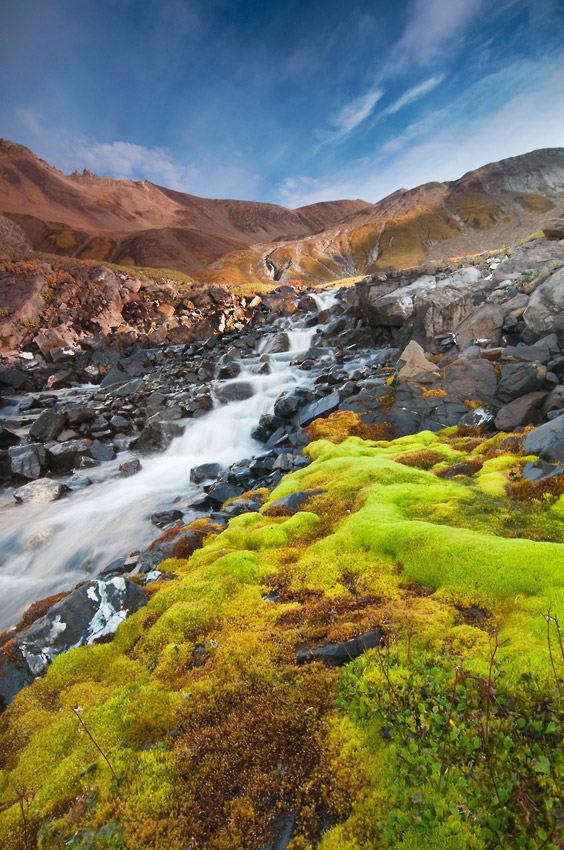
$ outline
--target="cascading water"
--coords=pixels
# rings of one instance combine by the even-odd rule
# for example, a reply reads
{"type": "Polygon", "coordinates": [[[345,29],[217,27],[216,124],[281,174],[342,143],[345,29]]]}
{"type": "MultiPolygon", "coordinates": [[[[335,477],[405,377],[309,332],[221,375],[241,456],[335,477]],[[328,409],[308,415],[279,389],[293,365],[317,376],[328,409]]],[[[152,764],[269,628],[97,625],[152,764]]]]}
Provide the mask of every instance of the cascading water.
{"type": "MultiPolygon", "coordinates": [[[[57,592],[70,589],[78,582],[90,578],[115,559],[147,545],[158,533],[148,520],[154,511],[173,507],[175,503],[190,497],[198,489],[189,482],[190,468],[203,463],[216,461],[225,467],[244,457],[249,457],[263,450],[262,446],[251,437],[251,432],[262,413],[270,411],[277,396],[297,383],[307,387],[314,377],[292,367],[291,361],[309,348],[315,329],[298,328],[286,319],[280,328],[285,327],[289,341],[289,352],[269,355],[270,374],[259,374],[259,356],[241,361],[242,370],[238,377],[221,385],[243,381],[253,386],[253,396],[247,400],[215,405],[209,413],[189,421],[182,436],[176,438],[162,454],[143,458],[141,471],[133,477],[100,481],[53,503],[13,505],[10,493],[6,504],[0,506],[0,629],[10,627],[32,602],[57,592]]],[[[319,297],[320,305],[325,308],[331,296],[319,297]]]]}

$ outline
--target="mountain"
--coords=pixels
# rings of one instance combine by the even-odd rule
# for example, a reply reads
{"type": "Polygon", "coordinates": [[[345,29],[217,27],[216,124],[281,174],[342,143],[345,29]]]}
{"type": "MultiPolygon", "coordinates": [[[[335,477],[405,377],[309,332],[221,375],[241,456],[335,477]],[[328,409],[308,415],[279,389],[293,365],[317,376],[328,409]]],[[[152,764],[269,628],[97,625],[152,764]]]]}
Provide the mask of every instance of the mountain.
{"type": "Polygon", "coordinates": [[[285,281],[296,279],[313,284],[350,277],[418,266],[424,263],[496,249],[508,245],[539,230],[547,215],[555,216],[564,213],[564,148],[541,150],[487,165],[451,182],[433,182],[408,190],[400,189],[377,203],[365,207],[316,235],[276,244],[256,246],[249,250],[235,252],[211,265],[204,278],[224,283],[238,278],[285,281]]]}
{"type": "Polygon", "coordinates": [[[139,182],[101,178],[87,171],[65,175],[25,147],[0,139],[0,212],[17,227],[12,229],[5,222],[3,230],[10,231],[11,242],[21,240],[21,230],[33,249],[77,257],[156,267],[168,267],[189,273],[228,253],[245,248],[255,243],[294,239],[311,235],[371,205],[359,200],[322,203],[291,210],[276,205],[243,201],[205,199],[164,188],[147,181],[139,182]]]}
{"type": "Polygon", "coordinates": [[[65,175],[22,146],[0,140],[0,240],[3,250],[17,250],[27,243],[32,249],[78,257],[185,271],[205,283],[245,284],[252,281],[281,282],[297,279],[313,285],[339,279],[416,266],[429,262],[500,248],[539,230],[548,212],[552,216],[564,213],[564,148],[544,149],[483,166],[454,181],[428,183],[410,190],[400,189],[374,205],[358,199],[319,203],[292,210],[276,205],[235,200],[204,199],[145,182],[101,178],[87,171],[65,175]]]}

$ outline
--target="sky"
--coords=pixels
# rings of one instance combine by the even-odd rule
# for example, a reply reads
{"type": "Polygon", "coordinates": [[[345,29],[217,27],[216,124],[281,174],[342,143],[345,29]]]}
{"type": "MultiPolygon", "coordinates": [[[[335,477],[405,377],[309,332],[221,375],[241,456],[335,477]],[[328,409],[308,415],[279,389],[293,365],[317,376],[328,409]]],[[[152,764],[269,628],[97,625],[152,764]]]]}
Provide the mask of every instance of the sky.
{"type": "Polygon", "coordinates": [[[234,198],[275,203],[293,208],[320,201],[359,197],[372,203],[394,191],[434,180],[453,180],[486,163],[545,147],[564,147],[564,0],[261,0],[14,0],[4,3],[0,36],[0,137],[25,145],[65,173],[87,169],[112,178],[142,180],[204,197],[234,198]]]}

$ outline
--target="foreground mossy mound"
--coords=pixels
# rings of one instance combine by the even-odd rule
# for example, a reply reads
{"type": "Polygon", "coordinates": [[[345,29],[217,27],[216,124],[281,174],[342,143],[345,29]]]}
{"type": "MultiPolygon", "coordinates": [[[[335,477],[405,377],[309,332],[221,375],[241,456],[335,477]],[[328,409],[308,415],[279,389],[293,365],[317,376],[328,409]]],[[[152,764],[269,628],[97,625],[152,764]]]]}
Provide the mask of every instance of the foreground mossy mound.
{"type": "MultiPolygon", "coordinates": [[[[524,461],[517,436],[488,438],[449,430],[438,435],[428,432],[392,441],[316,440],[306,449],[312,463],[282,480],[269,502],[300,490],[323,490],[291,518],[252,513],[235,518],[187,560],[169,560],[161,567],[178,578],[153,584],[149,604],[122,624],[112,642],[74,650],[56,659],[45,677],[20,693],[0,719],[0,844],[8,850],[61,847],[250,850],[288,846],[291,850],[351,848],[562,848],[564,767],[562,758],[564,654],[557,623],[564,623],[564,504],[557,490],[515,495],[524,461]],[[316,662],[297,667],[295,649],[345,641],[378,627],[385,629],[385,647],[368,651],[341,671],[316,662]]],[[[343,421],[332,420],[341,440],[343,421]]]]}

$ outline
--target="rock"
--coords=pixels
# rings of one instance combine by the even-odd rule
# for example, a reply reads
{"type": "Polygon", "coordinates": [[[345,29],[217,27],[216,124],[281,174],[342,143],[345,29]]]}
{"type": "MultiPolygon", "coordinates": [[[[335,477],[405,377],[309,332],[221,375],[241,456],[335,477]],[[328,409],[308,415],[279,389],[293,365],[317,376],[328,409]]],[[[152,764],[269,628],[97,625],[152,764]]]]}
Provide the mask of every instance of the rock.
{"type": "Polygon", "coordinates": [[[526,454],[539,455],[546,452],[553,444],[564,440],[564,416],[560,416],[535,429],[526,436],[523,441],[523,449],[526,454]]]}
{"type": "Polygon", "coordinates": [[[529,363],[525,363],[511,368],[506,367],[501,371],[506,373],[499,383],[495,393],[494,402],[494,406],[500,407],[521,396],[535,392],[540,390],[543,386],[547,371],[546,367],[541,364],[529,363]]]}
{"type": "Polygon", "coordinates": [[[288,495],[273,502],[264,509],[263,515],[268,516],[291,516],[298,512],[313,496],[325,494],[326,490],[312,490],[308,491],[299,491],[288,495]]]}
{"type": "Polygon", "coordinates": [[[90,454],[91,441],[83,439],[75,439],[50,446],[47,450],[50,463],[58,470],[69,470],[76,466],[79,457],[90,454]]]}
{"type": "Polygon", "coordinates": [[[242,487],[223,482],[212,487],[207,494],[206,500],[207,506],[216,509],[220,508],[228,500],[238,497],[245,491],[242,487]]]}
{"type": "Polygon", "coordinates": [[[113,446],[104,443],[97,439],[95,439],[90,446],[90,454],[96,461],[102,462],[112,460],[116,455],[113,446]]]}
{"type": "Polygon", "coordinates": [[[524,465],[522,472],[522,478],[537,482],[557,475],[564,474],[564,467],[554,465],[540,458],[537,462],[529,462],[524,465]]]}
{"type": "Polygon", "coordinates": [[[151,515],[151,522],[158,527],[163,527],[183,518],[183,514],[181,511],[172,509],[173,510],[160,511],[156,512],[151,515]]]}
{"type": "Polygon", "coordinates": [[[555,332],[560,334],[564,333],[564,268],[561,268],[549,277],[547,281],[537,288],[530,298],[529,303],[523,314],[523,319],[531,333],[535,336],[542,336],[555,332]]]}
{"type": "Polygon", "coordinates": [[[564,464],[564,439],[550,445],[547,449],[542,452],[541,458],[555,464],[564,464]]]}
{"type": "Polygon", "coordinates": [[[114,387],[120,384],[124,384],[129,381],[130,377],[127,373],[120,368],[114,366],[105,376],[101,382],[100,386],[103,388],[114,387]]]}
{"type": "Polygon", "coordinates": [[[545,237],[549,240],[559,240],[564,239],[564,217],[561,216],[550,219],[544,224],[542,229],[545,237]]]}
{"type": "Polygon", "coordinates": [[[220,386],[215,389],[215,395],[221,403],[226,403],[244,400],[251,398],[254,394],[253,386],[248,382],[232,382],[220,386]]]}
{"type": "Polygon", "coordinates": [[[493,425],[495,417],[493,413],[484,408],[480,407],[481,408],[475,408],[467,412],[458,420],[457,425],[461,427],[479,427],[493,425]]]}
{"type": "Polygon", "coordinates": [[[222,358],[226,362],[220,364],[217,375],[218,379],[225,380],[234,378],[238,376],[241,370],[240,364],[236,361],[232,359],[226,360],[222,358]]]}
{"type": "Polygon", "coordinates": [[[37,479],[41,477],[47,468],[47,456],[44,446],[38,443],[27,444],[29,445],[12,446],[9,450],[9,454],[12,474],[29,479],[37,479]]]}
{"type": "Polygon", "coordinates": [[[274,406],[274,415],[280,419],[287,420],[292,418],[303,403],[303,399],[294,393],[284,393],[276,399],[274,406]]]}
{"type": "Polygon", "coordinates": [[[190,471],[190,481],[197,484],[201,483],[206,480],[212,479],[216,479],[222,470],[221,464],[211,462],[192,467],[190,471]]]}
{"type": "Polygon", "coordinates": [[[396,364],[396,370],[395,379],[399,382],[404,381],[413,377],[423,371],[437,371],[437,366],[429,361],[425,356],[424,350],[415,340],[411,340],[401,354],[396,364]]]}
{"type": "Polygon", "coordinates": [[[301,665],[315,661],[322,661],[328,666],[339,667],[348,663],[363,654],[366,650],[384,646],[384,633],[382,629],[378,628],[372,631],[348,641],[340,643],[328,644],[319,647],[299,649],[296,653],[297,665],[301,665]]]}
{"type": "Polygon", "coordinates": [[[0,425],[0,450],[4,450],[16,445],[20,443],[21,437],[13,431],[0,425]]]}
{"type": "Polygon", "coordinates": [[[19,690],[30,683],[38,676],[43,674],[56,656],[72,648],[92,643],[115,632],[120,623],[128,616],[146,604],[147,598],[141,589],[126,578],[117,577],[107,581],[93,580],[83,585],[49,608],[48,612],[23,631],[16,634],[12,640],[10,650],[1,650],[3,657],[0,664],[0,694],[6,703],[10,702],[19,690]]]}
{"type": "Polygon", "coordinates": [[[515,399],[500,409],[495,418],[495,427],[502,431],[509,431],[519,426],[530,424],[532,417],[540,408],[547,396],[547,392],[532,392],[515,399]]]}
{"type": "Polygon", "coordinates": [[[341,402],[340,393],[336,389],[333,393],[307,405],[299,414],[298,419],[298,423],[300,427],[305,427],[318,418],[326,416],[330,413],[338,409],[341,402]]]}
{"type": "Polygon", "coordinates": [[[142,467],[140,461],[135,458],[124,462],[119,465],[118,470],[122,477],[129,477],[139,472],[142,467]]]}
{"type": "Polygon", "coordinates": [[[516,346],[509,346],[501,350],[504,359],[514,358],[520,360],[531,362],[539,362],[545,365],[549,363],[553,358],[559,354],[560,348],[557,334],[551,334],[530,345],[521,344],[516,346]]]}
{"type": "Polygon", "coordinates": [[[74,491],[80,490],[92,485],[92,479],[78,474],[71,475],[71,477],[67,479],[65,485],[67,489],[74,491]]]}
{"type": "Polygon", "coordinates": [[[14,492],[14,498],[19,502],[49,502],[60,498],[64,491],[64,485],[60,482],[45,478],[41,478],[23,486],[14,492]]]}
{"type": "Polygon", "coordinates": [[[136,441],[136,447],[142,451],[155,451],[168,447],[174,438],[182,433],[182,428],[178,423],[165,421],[166,422],[154,421],[144,427],[136,441]]]}
{"type": "Polygon", "coordinates": [[[31,438],[36,441],[44,443],[55,439],[63,429],[66,418],[63,413],[57,413],[54,411],[45,409],[31,425],[29,433],[31,438]]]}
{"type": "Polygon", "coordinates": [[[284,421],[281,417],[270,414],[261,414],[258,424],[254,428],[251,433],[252,438],[261,442],[266,443],[269,439],[271,435],[284,425],[284,421]]]}
{"type": "Polygon", "coordinates": [[[267,340],[264,349],[262,349],[262,353],[267,354],[281,353],[288,352],[290,347],[289,338],[286,332],[281,332],[272,335],[267,340]]]}
{"type": "Polygon", "coordinates": [[[546,399],[543,405],[543,412],[545,416],[551,411],[556,411],[564,409],[564,385],[560,384],[555,386],[546,399]]]}
{"type": "Polygon", "coordinates": [[[119,432],[124,433],[130,429],[130,422],[124,417],[120,415],[115,415],[110,418],[109,424],[114,432],[119,432]]]}
{"type": "Polygon", "coordinates": [[[485,339],[496,342],[501,338],[506,311],[500,304],[486,303],[471,312],[455,329],[456,340],[460,349],[476,340],[485,339]]]}

